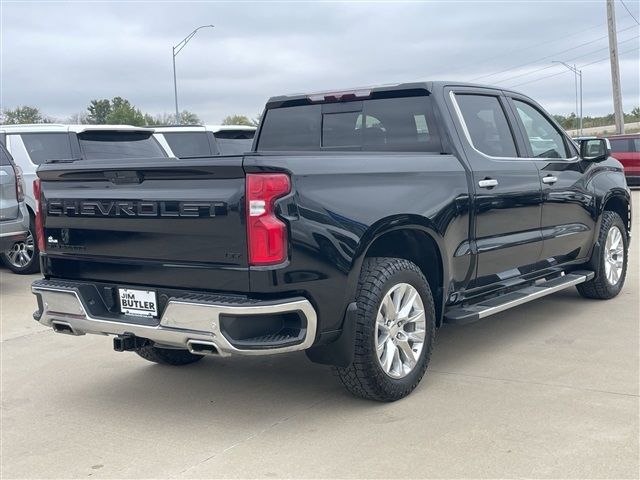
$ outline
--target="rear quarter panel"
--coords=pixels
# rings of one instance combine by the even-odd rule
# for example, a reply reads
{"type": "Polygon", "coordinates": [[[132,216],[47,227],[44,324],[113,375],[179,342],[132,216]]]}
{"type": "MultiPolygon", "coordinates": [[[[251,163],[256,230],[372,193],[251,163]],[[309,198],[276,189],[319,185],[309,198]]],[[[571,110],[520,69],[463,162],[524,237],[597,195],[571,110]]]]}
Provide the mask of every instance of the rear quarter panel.
{"type": "Polygon", "coordinates": [[[403,153],[360,153],[321,154],[253,155],[245,157],[244,167],[247,173],[269,170],[288,171],[292,179],[292,194],[279,203],[280,213],[289,220],[291,244],[290,259],[286,265],[275,268],[250,269],[251,292],[297,291],[306,294],[318,309],[323,332],[340,329],[346,305],[354,300],[361,262],[371,242],[386,231],[399,228],[415,228],[425,231],[437,242],[444,260],[444,278],[453,277],[461,281],[467,276],[471,260],[469,254],[454,258],[454,253],[468,237],[469,228],[467,183],[465,171],[456,157],[450,155],[403,153]]]}

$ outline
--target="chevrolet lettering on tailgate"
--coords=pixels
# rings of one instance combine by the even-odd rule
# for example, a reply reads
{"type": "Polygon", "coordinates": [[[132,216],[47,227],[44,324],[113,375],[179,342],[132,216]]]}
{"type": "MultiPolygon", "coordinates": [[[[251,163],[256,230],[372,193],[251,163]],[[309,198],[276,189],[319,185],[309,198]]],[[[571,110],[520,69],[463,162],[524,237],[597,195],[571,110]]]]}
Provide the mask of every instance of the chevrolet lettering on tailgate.
{"type": "Polygon", "coordinates": [[[62,199],[52,199],[47,202],[47,214],[52,216],[133,217],[213,217],[227,214],[227,205],[223,202],[197,201],[150,201],[128,200],[84,200],[62,199]]]}

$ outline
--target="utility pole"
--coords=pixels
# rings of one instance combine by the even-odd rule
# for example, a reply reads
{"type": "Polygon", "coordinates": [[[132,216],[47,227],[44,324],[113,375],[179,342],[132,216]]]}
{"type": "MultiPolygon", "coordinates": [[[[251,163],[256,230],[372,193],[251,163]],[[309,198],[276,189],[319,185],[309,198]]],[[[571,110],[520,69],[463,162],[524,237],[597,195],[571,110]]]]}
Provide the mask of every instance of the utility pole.
{"type": "Polygon", "coordinates": [[[574,63],[574,65],[570,65],[562,61],[554,61],[551,63],[557,63],[563,65],[569,70],[574,73],[575,93],[575,98],[576,106],[575,104],[576,121],[574,124],[575,129],[582,137],[583,123],[583,105],[582,82],[582,70],[578,69],[574,63]]]}
{"type": "Polygon", "coordinates": [[[610,53],[611,73],[613,95],[614,113],[616,129],[617,134],[624,134],[624,116],[620,84],[620,80],[619,61],[617,49],[617,38],[615,18],[615,9],[614,0],[606,0],[607,9],[608,33],[610,53]]]}

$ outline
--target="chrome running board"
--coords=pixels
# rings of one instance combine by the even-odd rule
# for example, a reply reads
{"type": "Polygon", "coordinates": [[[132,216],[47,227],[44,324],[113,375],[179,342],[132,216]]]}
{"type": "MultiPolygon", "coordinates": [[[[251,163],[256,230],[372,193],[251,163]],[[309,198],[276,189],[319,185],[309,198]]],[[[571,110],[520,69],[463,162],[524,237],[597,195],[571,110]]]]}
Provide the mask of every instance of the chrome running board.
{"type": "Polygon", "coordinates": [[[514,291],[472,304],[461,306],[454,306],[444,313],[444,322],[451,324],[463,324],[470,323],[517,306],[593,279],[596,274],[592,271],[585,271],[572,272],[541,283],[530,285],[514,291]]]}

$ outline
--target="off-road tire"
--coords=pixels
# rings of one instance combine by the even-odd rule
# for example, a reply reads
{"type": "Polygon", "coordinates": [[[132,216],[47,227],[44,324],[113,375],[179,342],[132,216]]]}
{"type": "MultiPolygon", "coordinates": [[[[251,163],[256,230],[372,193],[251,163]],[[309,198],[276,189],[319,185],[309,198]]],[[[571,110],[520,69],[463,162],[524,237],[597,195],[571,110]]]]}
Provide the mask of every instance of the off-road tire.
{"type": "Polygon", "coordinates": [[[434,342],[436,326],[434,302],[428,282],[419,268],[413,263],[405,259],[384,257],[365,258],[362,268],[357,289],[357,312],[354,360],[347,368],[333,367],[336,374],[346,388],[353,394],[362,398],[385,402],[396,401],[406,396],[414,390],[422,378],[427,368],[434,342]],[[426,322],[424,343],[420,358],[414,368],[407,376],[397,379],[388,376],[382,369],[376,356],[375,340],[376,318],[382,300],[387,292],[397,283],[410,283],[418,292],[423,302],[426,322]]]}
{"type": "Polygon", "coordinates": [[[149,361],[160,364],[176,366],[180,366],[190,364],[198,361],[202,359],[204,355],[198,355],[190,353],[188,350],[159,348],[151,345],[149,345],[136,349],[135,351],[139,356],[149,361]]]}
{"type": "Polygon", "coordinates": [[[616,212],[610,211],[604,211],[598,238],[598,242],[601,247],[597,253],[598,258],[592,258],[590,263],[599,273],[594,279],[575,286],[582,297],[592,299],[610,299],[618,295],[624,284],[626,276],[628,261],[628,241],[627,230],[625,224],[621,218],[616,212]],[[624,247],[624,256],[621,276],[615,285],[611,285],[607,280],[605,273],[605,246],[609,230],[614,226],[619,228],[622,235],[622,239],[624,247]]]}

